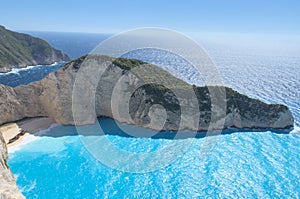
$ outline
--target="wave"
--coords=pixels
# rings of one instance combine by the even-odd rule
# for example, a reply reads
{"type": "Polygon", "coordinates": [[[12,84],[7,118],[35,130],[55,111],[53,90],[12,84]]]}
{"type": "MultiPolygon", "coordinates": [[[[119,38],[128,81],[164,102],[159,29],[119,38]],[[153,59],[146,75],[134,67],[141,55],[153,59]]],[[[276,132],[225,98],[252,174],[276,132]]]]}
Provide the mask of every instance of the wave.
{"type": "Polygon", "coordinates": [[[25,136],[20,142],[13,146],[9,147],[8,148],[8,153],[14,153],[20,150],[24,147],[29,143],[33,142],[41,138],[38,137],[33,135],[27,135],[29,136],[25,136]]]}
{"type": "Polygon", "coordinates": [[[291,134],[300,134],[300,127],[296,125],[294,125],[294,129],[289,133],[291,134]]]}
{"type": "Polygon", "coordinates": [[[36,180],[33,181],[29,183],[31,184],[29,184],[23,187],[21,187],[21,192],[29,192],[34,189],[35,189],[37,182],[36,184],[36,180]]]}
{"type": "Polygon", "coordinates": [[[29,66],[22,68],[14,68],[10,71],[5,73],[0,73],[0,75],[16,74],[19,75],[20,70],[21,71],[25,71],[33,69],[37,67],[45,66],[49,67],[53,67],[63,63],[66,63],[64,62],[54,62],[53,64],[47,65],[35,65],[29,66]]]}

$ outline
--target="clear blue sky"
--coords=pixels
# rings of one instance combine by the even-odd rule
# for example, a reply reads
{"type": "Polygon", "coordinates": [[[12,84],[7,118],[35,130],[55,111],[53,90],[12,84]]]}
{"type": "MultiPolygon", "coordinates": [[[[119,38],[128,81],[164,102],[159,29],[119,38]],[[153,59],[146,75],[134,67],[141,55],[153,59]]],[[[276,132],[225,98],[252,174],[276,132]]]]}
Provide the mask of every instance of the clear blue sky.
{"type": "Polygon", "coordinates": [[[173,29],[184,32],[226,32],[230,33],[289,34],[300,35],[300,0],[195,0],[191,1],[177,0],[105,0],[57,0],[1,0],[0,19],[0,23],[10,29],[15,30],[38,30],[45,31],[88,32],[115,33],[133,28],[144,27],[160,27],[173,29]]]}

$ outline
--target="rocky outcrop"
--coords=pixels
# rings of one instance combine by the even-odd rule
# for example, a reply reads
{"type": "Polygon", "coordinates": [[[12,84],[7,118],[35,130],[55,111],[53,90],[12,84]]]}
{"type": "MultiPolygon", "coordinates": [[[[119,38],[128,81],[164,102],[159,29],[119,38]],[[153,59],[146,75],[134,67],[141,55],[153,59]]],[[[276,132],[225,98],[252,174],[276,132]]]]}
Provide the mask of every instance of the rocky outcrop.
{"type": "Polygon", "coordinates": [[[15,199],[19,199],[24,198],[24,197],[18,189],[14,178],[9,168],[8,163],[8,159],[7,148],[4,140],[0,131],[0,198],[3,199],[7,198],[8,199],[14,198],[15,199]]]}
{"type": "Polygon", "coordinates": [[[96,118],[100,116],[110,117],[122,122],[160,130],[182,130],[186,129],[202,131],[218,129],[234,128],[264,128],[285,129],[293,126],[293,117],[287,106],[281,105],[267,104],[239,93],[229,88],[220,86],[198,87],[190,85],[181,80],[174,77],[158,67],[133,59],[114,59],[106,56],[91,55],[80,58],[67,64],[57,71],[50,74],[42,80],[28,85],[12,88],[0,85],[0,124],[21,119],[27,117],[47,116],[52,118],[58,123],[68,125],[81,125],[94,123],[96,118]]]}
{"type": "Polygon", "coordinates": [[[51,47],[47,42],[41,39],[33,37],[29,35],[15,32],[7,30],[4,26],[0,26],[0,72],[7,72],[14,68],[20,68],[25,67],[29,65],[47,65],[55,63],[53,62],[65,61],[69,61],[70,59],[66,54],[61,51],[51,47]]]}

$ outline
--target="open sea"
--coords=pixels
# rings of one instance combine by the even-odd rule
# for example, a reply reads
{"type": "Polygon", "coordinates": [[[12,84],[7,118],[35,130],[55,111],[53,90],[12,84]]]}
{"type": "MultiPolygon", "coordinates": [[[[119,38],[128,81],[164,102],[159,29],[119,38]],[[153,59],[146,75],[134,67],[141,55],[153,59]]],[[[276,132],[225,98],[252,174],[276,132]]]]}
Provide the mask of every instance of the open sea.
{"type": "MultiPolygon", "coordinates": [[[[251,97],[256,98],[268,103],[281,103],[287,105],[292,112],[295,119],[295,129],[287,134],[277,134],[271,131],[261,132],[240,132],[213,137],[198,139],[177,140],[121,137],[117,135],[88,136],[76,135],[76,127],[55,125],[46,130],[38,132],[36,136],[30,135],[19,145],[9,148],[9,165],[16,178],[18,186],[27,198],[281,198],[300,198],[300,69],[300,54],[274,54],[263,53],[256,49],[222,45],[217,43],[210,42],[202,44],[216,65],[225,85],[251,97]],[[107,140],[114,146],[133,155],[152,154],[162,149],[168,149],[159,160],[171,160],[165,165],[154,169],[157,159],[149,157],[139,161],[133,157],[123,157],[104,147],[107,140]],[[114,165],[122,165],[124,160],[128,162],[131,169],[123,171],[107,164],[94,157],[85,143],[86,139],[90,140],[92,147],[103,146],[101,155],[108,160],[115,160],[114,165]],[[203,150],[207,143],[214,143],[208,150],[203,150]],[[135,168],[148,168],[143,172],[136,172],[135,168]],[[177,154],[180,148],[184,149],[183,153],[177,154]]],[[[166,52],[148,49],[129,53],[123,56],[136,58],[159,65],[173,74],[191,83],[201,85],[196,73],[183,61],[166,52]]],[[[0,74],[0,83],[12,86],[23,84],[38,80],[61,67],[64,63],[58,63],[51,66],[40,66],[17,70],[4,74],[0,74]]],[[[78,43],[71,41],[73,37],[64,37],[58,33],[49,34],[37,32],[34,35],[44,38],[54,46],[72,54],[74,58],[89,52],[101,41],[107,37],[104,35],[94,36],[91,42],[82,42],[84,37],[87,41],[89,36],[82,36],[80,52],[74,53],[74,48],[69,45],[78,43]],[[65,46],[63,42],[70,43],[65,46]]],[[[104,127],[104,131],[113,131],[115,135],[121,130],[115,127],[114,120],[103,118],[98,121],[104,127]]],[[[130,131],[146,131],[146,129],[120,124],[124,128],[130,131]]],[[[80,40],[78,35],[75,40],[80,40]]]]}

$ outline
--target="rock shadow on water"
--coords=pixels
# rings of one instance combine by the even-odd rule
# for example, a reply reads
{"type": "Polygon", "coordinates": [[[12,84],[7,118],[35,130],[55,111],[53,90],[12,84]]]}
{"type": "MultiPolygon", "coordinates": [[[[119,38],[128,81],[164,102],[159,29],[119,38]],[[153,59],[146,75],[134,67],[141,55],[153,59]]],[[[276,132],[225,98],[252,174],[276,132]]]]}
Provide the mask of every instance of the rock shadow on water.
{"type": "Polygon", "coordinates": [[[77,126],[66,126],[60,125],[44,130],[36,132],[34,136],[60,137],[67,136],[79,136],[77,135],[86,136],[96,136],[111,135],[129,138],[140,138],[163,139],[182,139],[195,138],[199,139],[204,138],[208,136],[214,136],[230,134],[237,133],[265,132],[272,132],[278,134],[289,134],[294,128],[286,129],[240,129],[234,128],[226,129],[221,131],[209,132],[200,132],[184,131],[180,132],[170,131],[157,131],[141,127],[120,123],[110,118],[103,117],[105,118],[99,118],[97,123],[93,125],[77,126]]]}

